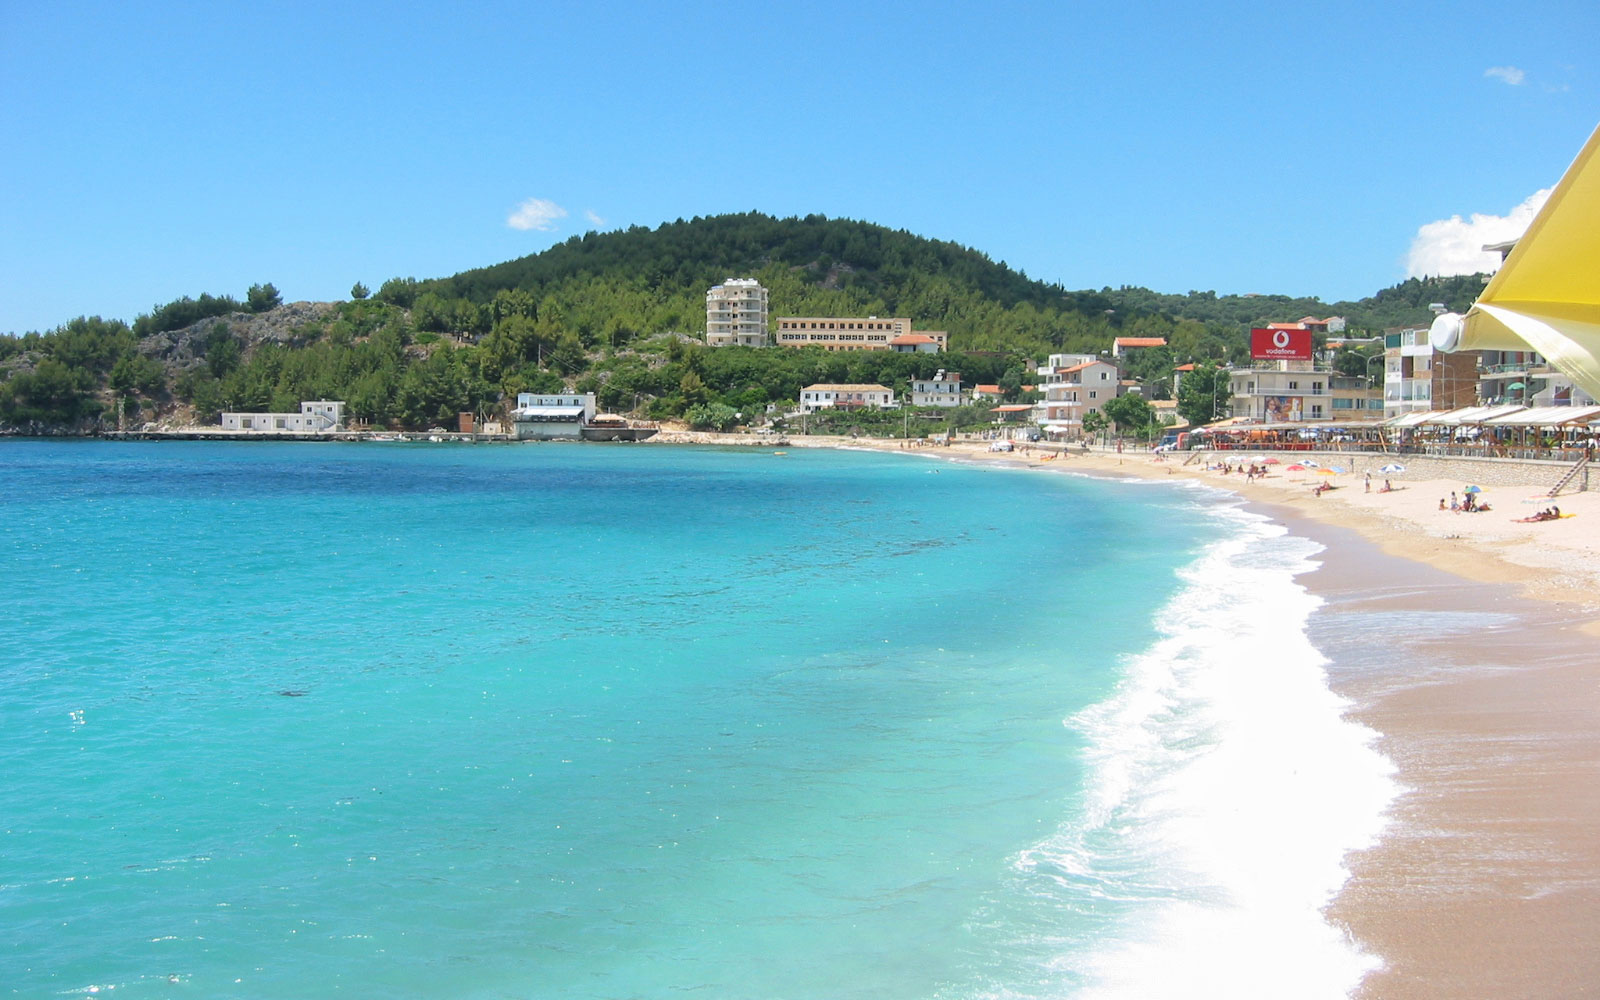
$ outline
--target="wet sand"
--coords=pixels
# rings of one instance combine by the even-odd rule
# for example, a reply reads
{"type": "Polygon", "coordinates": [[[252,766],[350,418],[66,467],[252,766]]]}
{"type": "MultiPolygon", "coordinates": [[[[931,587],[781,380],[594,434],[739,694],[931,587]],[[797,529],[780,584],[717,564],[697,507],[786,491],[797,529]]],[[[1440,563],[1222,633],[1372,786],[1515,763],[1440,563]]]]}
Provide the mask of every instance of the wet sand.
{"type": "Polygon", "coordinates": [[[1587,619],[1558,603],[1529,601],[1516,584],[1474,582],[1379,550],[1355,531],[1307,521],[1279,508],[1274,513],[1294,531],[1326,545],[1321,568],[1301,580],[1327,602],[1313,622],[1313,639],[1332,661],[1328,667],[1332,688],[1354,702],[1353,716],[1380,733],[1379,749],[1394,763],[1404,791],[1391,810],[1390,824],[1378,846],[1350,857],[1351,878],[1327,914],[1385,962],[1356,995],[1367,998],[1600,997],[1600,686],[1595,640],[1581,629],[1587,619]]]}

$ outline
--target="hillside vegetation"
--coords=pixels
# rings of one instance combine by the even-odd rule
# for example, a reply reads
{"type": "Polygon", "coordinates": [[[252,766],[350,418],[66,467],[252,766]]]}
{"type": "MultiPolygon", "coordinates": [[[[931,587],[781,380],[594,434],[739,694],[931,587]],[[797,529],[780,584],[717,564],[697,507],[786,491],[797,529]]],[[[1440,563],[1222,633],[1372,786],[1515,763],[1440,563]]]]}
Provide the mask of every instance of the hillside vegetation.
{"type": "Polygon", "coordinates": [[[92,430],[155,419],[214,421],[219,410],[293,410],[303,398],[344,398],[356,420],[410,428],[446,423],[458,412],[494,413],[519,391],[569,387],[597,392],[603,408],[717,424],[793,399],[811,382],[878,382],[897,388],[940,367],[961,370],[969,381],[1002,382],[1016,394],[1030,363],[1052,352],[1099,353],[1117,336],[1165,336],[1168,349],[1140,353],[1130,374],[1153,383],[1158,396],[1174,363],[1243,360],[1250,326],[1311,316],[1345,315],[1353,332],[1427,322],[1430,301],[1465,310],[1482,286],[1482,276],[1412,280],[1355,303],[1272,296],[1164,295],[1134,286],[1077,291],[1035,280],[972,249],[862,222],[815,217],[780,219],[749,212],[574,237],[541,253],[439,279],[390,278],[371,296],[358,282],[347,302],[282,304],[272,284],[251,286],[244,302],[207,293],[156,307],[131,323],[84,316],[46,333],[0,338],[0,425],[27,432],[92,430]],[[950,332],[950,355],[831,354],[818,350],[703,348],[705,288],[732,276],[758,278],[770,291],[773,315],[906,316],[920,328],[950,332]]]}

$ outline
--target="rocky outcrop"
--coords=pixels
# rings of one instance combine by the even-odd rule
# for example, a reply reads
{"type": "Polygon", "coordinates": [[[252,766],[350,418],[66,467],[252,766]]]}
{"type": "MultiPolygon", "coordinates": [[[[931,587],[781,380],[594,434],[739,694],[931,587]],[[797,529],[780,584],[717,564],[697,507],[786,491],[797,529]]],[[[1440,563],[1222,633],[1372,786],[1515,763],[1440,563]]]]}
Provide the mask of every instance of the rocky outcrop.
{"type": "Polygon", "coordinates": [[[198,363],[205,355],[207,339],[219,325],[225,324],[232,334],[240,339],[247,353],[257,345],[268,342],[291,344],[300,339],[304,326],[323,319],[336,310],[338,303],[320,302],[295,302],[282,305],[263,313],[237,312],[205,319],[182,329],[149,335],[139,343],[139,351],[180,371],[198,363]]]}

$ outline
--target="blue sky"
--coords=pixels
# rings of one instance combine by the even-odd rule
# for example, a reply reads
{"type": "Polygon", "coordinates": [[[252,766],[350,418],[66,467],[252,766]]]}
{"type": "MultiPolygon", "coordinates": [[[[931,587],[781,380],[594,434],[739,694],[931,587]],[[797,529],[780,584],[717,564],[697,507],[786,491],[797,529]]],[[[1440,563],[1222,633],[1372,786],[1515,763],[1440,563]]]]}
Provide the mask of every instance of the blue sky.
{"type": "Polygon", "coordinates": [[[127,319],[180,295],[233,294],[269,280],[289,299],[344,299],[353,283],[441,276],[538,251],[573,234],[742,210],[857,218],[972,246],[1027,273],[1075,289],[1108,285],[1360,297],[1438,263],[1431,241],[1471,244],[1561,174],[1600,119],[1600,4],[1587,3],[1267,4],[914,4],[874,2],[773,5],[602,3],[88,3],[0,0],[0,331],[46,330],[82,313],[127,319]]]}

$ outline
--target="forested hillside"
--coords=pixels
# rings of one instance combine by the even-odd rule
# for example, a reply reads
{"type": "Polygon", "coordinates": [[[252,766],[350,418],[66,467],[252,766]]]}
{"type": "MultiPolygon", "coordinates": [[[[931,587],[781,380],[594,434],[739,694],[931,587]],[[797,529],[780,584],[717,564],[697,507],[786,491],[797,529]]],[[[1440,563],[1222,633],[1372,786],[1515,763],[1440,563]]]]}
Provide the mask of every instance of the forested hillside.
{"type": "Polygon", "coordinates": [[[1020,385],[1028,364],[1056,351],[1099,353],[1117,336],[1165,336],[1168,349],[1140,353],[1131,375],[1153,382],[1158,395],[1174,363],[1242,360],[1250,326],[1314,316],[1345,315],[1354,330],[1427,322],[1430,301],[1465,309],[1482,285],[1481,277],[1414,280],[1355,303],[1271,296],[1162,295],[1139,287],[1076,291],[1033,279],[972,249],[862,222],[814,217],[781,219],[750,212],[574,237],[542,253],[440,279],[393,278],[372,295],[358,282],[345,303],[283,305],[272,284],[251,286],[243,302],[209,293],[160,305],[131,322],[82,317],[47,333],[0,338],[0,425],[33,432],[62,428],[80,431],[154,419],[214,421],[219,410],[293,409],[302,398],[341,398],[358,421],[413,427],[446,422],[457,412],[496,413],[517,391],[565,386],[597,391],[605,408],[663,416],[747,413],[796,398],[800,387],[815,381],[874,381],[897,387],[940,366],[960,369],[970,380],[1020,385]],[[770,291],[773,315],[906,316],[920,328],[949,331],[951,355],[828,354],[819,350],[703,348],[705,288],[734,276],[758,278],[770,291]]]}

